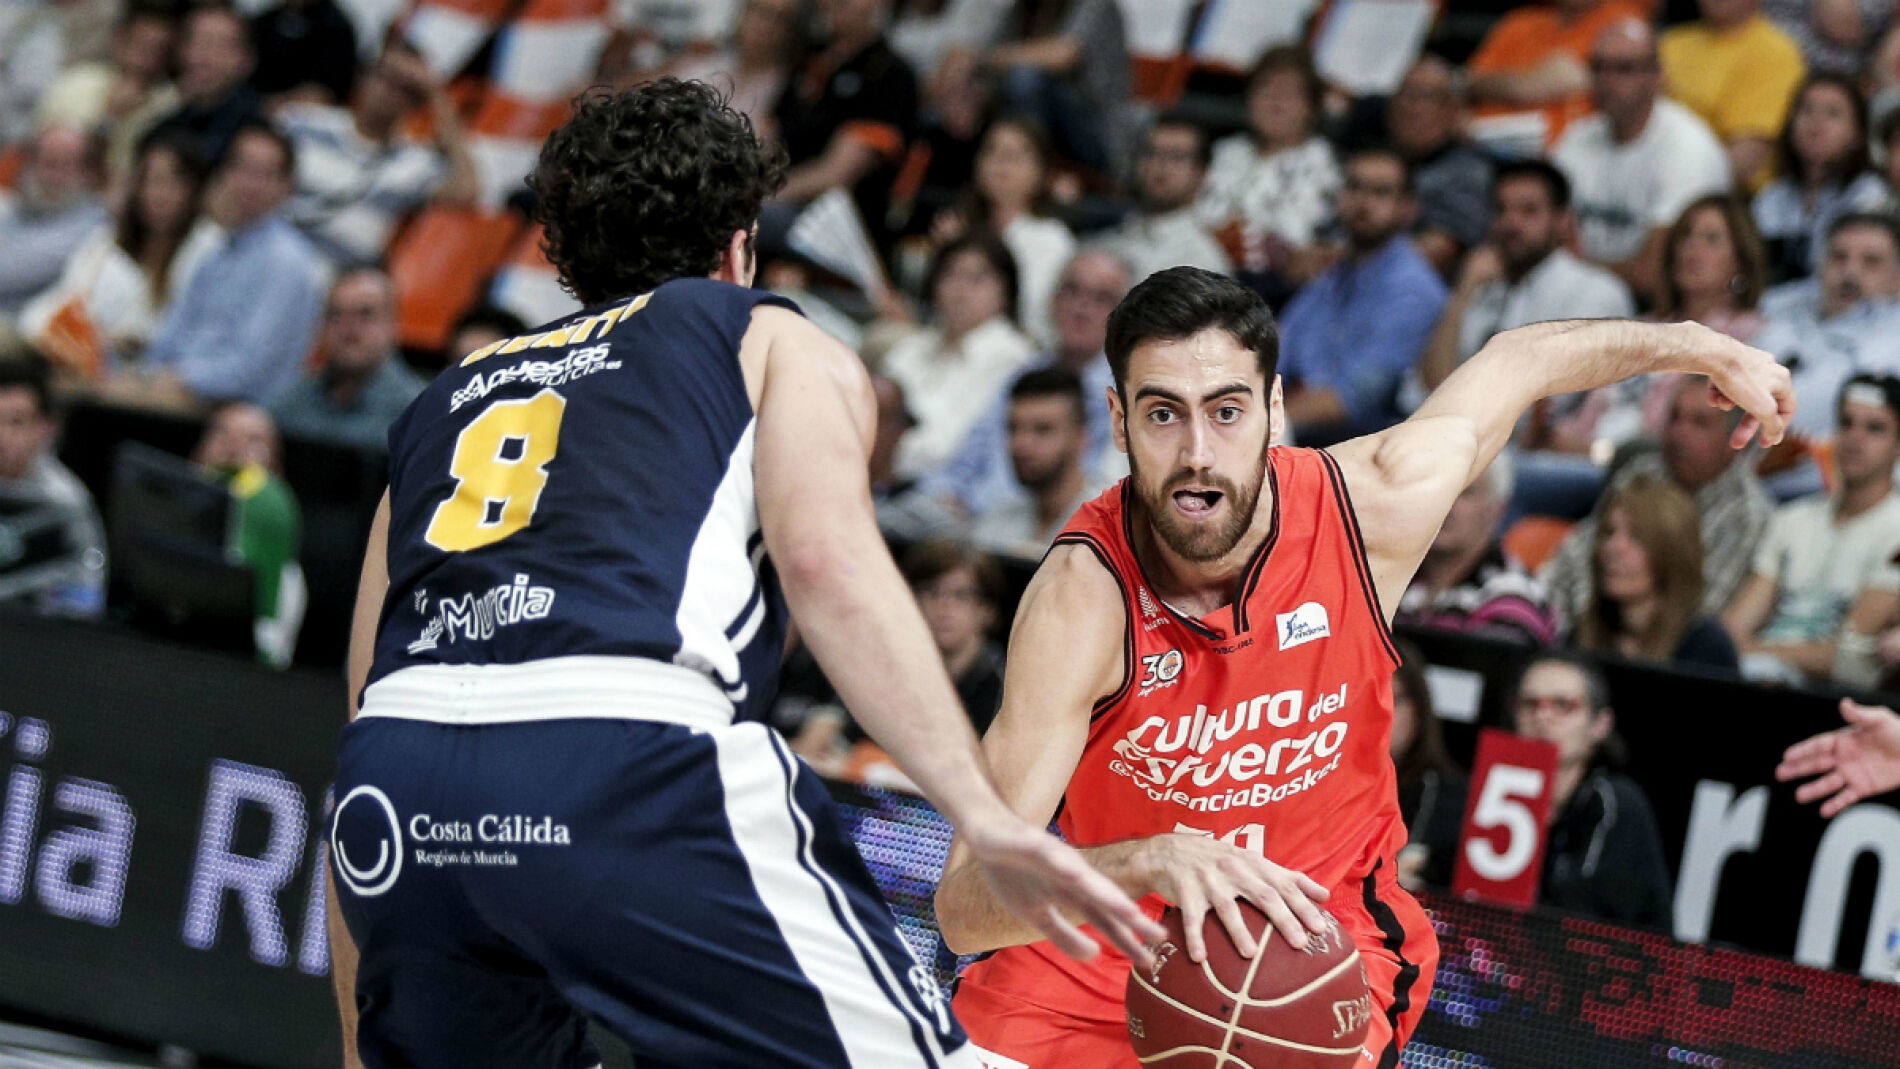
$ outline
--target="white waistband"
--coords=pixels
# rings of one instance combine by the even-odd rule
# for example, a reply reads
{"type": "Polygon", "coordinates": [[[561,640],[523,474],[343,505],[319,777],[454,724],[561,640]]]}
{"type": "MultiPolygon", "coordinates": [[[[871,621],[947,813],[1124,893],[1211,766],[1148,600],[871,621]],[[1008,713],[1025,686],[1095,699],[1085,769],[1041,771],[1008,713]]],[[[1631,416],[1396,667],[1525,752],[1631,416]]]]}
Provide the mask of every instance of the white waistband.
{"type": "Polygon", "coordinates": [[[695,670],[643,658],[610,656],[568,656],[508,665],[417,665],[394,672],[366,688],[358,717],[387,717],[459,725],[480,725],[580,718],[632,719],[678,724],[701,731],[727,727],[734,721],[734,706],[712,680],[695,670]]]}

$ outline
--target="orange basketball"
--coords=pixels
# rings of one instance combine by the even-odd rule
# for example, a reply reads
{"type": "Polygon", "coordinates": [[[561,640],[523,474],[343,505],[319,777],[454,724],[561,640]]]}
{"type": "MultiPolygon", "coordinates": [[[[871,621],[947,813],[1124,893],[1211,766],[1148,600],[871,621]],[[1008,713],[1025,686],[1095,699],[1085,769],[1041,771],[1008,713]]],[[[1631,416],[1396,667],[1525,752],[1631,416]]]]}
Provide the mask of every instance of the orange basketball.
{"type": "Polygon", "coordinates": [[[1202,925],[1208,960],[1196,965],[1187,954],[1181,913],[1170,907],[1160,920],[1168,932],[1158,950],[1156,967],[1131,971],[1126,996],[1130,1040],[1142,1064],[1162,1069],[1344,1069],[1358,1065],[1372,1007],[1358,949],[1329,912],[1330,931],[1295,949],[1270,926],[1265,915],[1245,901],[1238,904],[1261,949],[1253,959],[1241,956],[1217,915],[1209,911],[1202,925]]]}

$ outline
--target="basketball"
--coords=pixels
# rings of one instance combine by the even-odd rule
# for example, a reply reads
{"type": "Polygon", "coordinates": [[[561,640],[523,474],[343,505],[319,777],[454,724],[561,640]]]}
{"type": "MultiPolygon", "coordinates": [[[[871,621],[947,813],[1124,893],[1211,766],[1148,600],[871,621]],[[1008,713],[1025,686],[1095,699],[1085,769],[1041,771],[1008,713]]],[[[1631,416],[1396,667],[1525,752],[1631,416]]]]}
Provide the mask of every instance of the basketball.
{"type": "Polygon", "coordinates": [[[1237,903],[1262,950],[1252,959],[1241,956],[1215,912],[1206,913],[1203,930],[1208,959],[1198,966],[1188,956],[1181,912],[1171,906],[1160,920],[1168,932],[1158,948],[1156,966],[1132,971],[1125,991],[1130,1039],[1141,1064],[1163,1069],[1344,1069],[1358,1065],[1372,1007],[1358,950],[1329,912],[1330,931],[1297,948],[1288,945],[1257,908],[1244,901],[1237,903]]]}

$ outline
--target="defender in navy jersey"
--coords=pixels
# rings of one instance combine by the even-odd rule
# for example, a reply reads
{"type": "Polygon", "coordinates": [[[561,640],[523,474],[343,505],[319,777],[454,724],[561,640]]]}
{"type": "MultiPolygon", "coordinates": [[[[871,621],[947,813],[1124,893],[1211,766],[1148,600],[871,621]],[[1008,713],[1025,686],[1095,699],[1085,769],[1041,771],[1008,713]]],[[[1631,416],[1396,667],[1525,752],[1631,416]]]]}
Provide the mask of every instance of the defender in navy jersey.
{"type": "Polygon", "coordinates": [[[1080,958],[1097,949],[1075,922],[1089,922],[1138,959],[1159,932],[1109,880],[998,798],[920,617],[877,534],[865,471],[874,405],[862,365],[780,299],[751,291],[750,239],[761,202],[780,182],[783,158],[762,152],[747,122],[704,85],[669,81],[588,99],[547,143],[532,179],[551,258],[586,311],[472,354],[441,376],[391,428],[391,480],[367,553],[351,644],[352,723],[344,730],[331,828],[333,957],[348,1056],[372,1067],[580,1067],[598,1064],[584,1024],[590,1017],[619,1034],[648,1067],[944,1067],[976,1064],[929,972],[912,958],[819,783],[763,724],[790,616],[853,710],[973,845],[1001,906],[1080,958]]]}

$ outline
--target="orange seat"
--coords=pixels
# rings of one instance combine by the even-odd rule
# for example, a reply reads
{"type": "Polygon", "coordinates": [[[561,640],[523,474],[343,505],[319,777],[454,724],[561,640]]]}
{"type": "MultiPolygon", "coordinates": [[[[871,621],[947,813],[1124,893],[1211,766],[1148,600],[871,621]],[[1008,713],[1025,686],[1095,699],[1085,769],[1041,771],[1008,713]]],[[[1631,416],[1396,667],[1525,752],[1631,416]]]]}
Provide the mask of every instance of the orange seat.
{"type": "Polygon", "coordinates": [[[1503,547],[1507,553],[1521,562],[1528,570],[1535,572],[1553,555],[1574,526],[1574,522],[1547,516],[1534,515],[1521,518],[1507,530],[1502,539],[1503,547]]]}
{"type": "Polygon", "coordinates": [[[446,345],[457,321],[479,302],[483,285],[508,255],[513,241],[525,225],[516,213],[465,208],[430,207],[422,212],[393,243],[389,259],[390,271],[399,295],[399,338],[405,347],[435,351],[446,345]]]}

